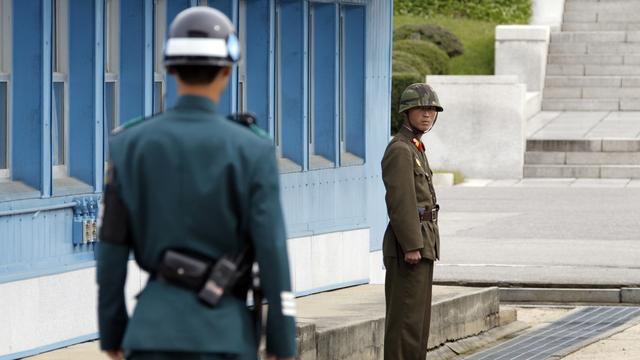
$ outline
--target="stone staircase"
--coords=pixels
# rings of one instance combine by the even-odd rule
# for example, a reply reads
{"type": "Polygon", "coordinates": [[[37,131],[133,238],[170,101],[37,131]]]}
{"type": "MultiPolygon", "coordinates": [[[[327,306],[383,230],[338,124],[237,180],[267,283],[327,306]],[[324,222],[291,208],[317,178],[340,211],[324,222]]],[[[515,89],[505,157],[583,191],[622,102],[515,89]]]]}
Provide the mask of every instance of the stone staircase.
{"type": "Polygon", "coordinates": [[[552,34],[550,45],[541,116],[533,121],[545,120],[543,124],[528,134],[525,158],[524,177],[565,178],[640,178],[640,111],[640,86],[640,0],[566,0],[562,31],[552,34]],[[545,117],[553,118],[548,122],[545,117]]]}
{"type": "Polygon", "coordinates": [[[636,0],[566,0],[562,31],[552,34],[549,50],[549,56],[542,109],[548,111],[564,111],[569,110],[586,111],[590,110],[603,111],[627,111],[640,110],[640,1],[636,0]]]}

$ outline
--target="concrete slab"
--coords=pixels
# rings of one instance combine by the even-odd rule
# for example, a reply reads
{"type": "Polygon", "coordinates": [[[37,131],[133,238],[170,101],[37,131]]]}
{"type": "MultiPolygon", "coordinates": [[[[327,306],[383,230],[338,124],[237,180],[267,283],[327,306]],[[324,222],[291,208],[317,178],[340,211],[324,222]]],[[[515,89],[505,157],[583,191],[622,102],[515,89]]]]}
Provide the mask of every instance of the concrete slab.
{"type": "Polygon", "coordinates": [[[519,183],[513,186],[518,187],[543,187],[545,188],[550,187],[554,188],[561,187],[568,187],[577,179],[573,178],[528,178],[523,180],[519,183]]]}
{"type": "Polygon", "coordinates": [[[621,302],[623,303],[640,304],[640,288],[625,288],[621,289],[621,302]]]}
{"type": "Polygon", "coordinates": [[[632,188],[640,188],[640,179],[632,179],[627,185],[627,187],[632,188]]]}
{"type": "Polygon", "coordinates": [[[621,188],[626,187],[630,180],[631,179],[576,179],[571,185],[571,187],[579,187],[612,188],[621,188]]]}
{"type": "Polygon", "coordinates": [[[551,289],[529,288],[500,288],[500,302],[522,302],[545,303],[620,303],[620,289],[551,289]]]}
{"type": "Polygon", "coordinates": [[[526,136],[529,137],[536,133],[538,131],[542,129],[550,122],[559,116],[562,113],[556,112],[551,112],[541,111],[533,117],[527,121],[526,128],[526,136]]]}

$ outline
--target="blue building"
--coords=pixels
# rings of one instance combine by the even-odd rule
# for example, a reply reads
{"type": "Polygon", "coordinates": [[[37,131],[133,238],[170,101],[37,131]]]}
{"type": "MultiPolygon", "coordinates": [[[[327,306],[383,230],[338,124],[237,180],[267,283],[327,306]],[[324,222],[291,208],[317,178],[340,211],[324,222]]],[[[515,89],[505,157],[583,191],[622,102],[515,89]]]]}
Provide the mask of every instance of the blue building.
{"type": "MultiPolygon", "coordinates": [[[[0,0],[0,359],[15,358],[97,337],[94,257],[96,205],[101,193],[106,162],[105,139],[113,128],[132,119],[157,113],[172,105],[176,98],[176,85],[162,67],[162,49],[168,25],[178,12],[192,5],[214,6],[227,14],[237,26],[245,55],[218,107],[224,112],[251,111],[257,114],[259,125],[273,137],[281,169],[282,198],[287,222],[292,280],[297,294],[301,295],[378,280],[382,273],[380,250],[386,219],[379,162],[389,137],[392,7],[390,0],[0,0]]],[[[147,276],[131,262],[127,289],[130,299],[144,286],[147,276]]]]}

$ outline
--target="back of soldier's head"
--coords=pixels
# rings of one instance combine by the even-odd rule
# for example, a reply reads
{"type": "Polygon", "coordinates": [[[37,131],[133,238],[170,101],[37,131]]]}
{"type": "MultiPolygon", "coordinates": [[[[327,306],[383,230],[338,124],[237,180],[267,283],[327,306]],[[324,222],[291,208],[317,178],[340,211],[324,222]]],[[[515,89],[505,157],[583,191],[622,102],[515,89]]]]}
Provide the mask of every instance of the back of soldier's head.
{"type": "Polygon", "coordinates": [[[204,85],[212,82],[222,68],[231,66],[240,60],[240,45],[233,24],[223,13],[215,9],[207,7],[192,7],[179,13],[171,24],[169,34],[164,53],[164,64],[170,73],[175,74],[185,83],[191,85],[204,85]]]}

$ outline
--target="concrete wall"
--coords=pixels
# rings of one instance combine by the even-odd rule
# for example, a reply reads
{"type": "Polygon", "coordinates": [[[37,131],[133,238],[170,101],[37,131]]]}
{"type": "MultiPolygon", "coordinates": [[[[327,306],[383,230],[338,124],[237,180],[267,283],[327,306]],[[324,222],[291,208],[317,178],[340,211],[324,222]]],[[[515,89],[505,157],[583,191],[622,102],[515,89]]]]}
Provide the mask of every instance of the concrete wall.
{"type": "Polygon", "coordinates": [[[528,92],[540,92],[544,87],[550,31],[548,26],[510,25],[498,25],[496,29],[495,58],[495,75],[514,75],[518,76],[518,80],[526,84],[528,92]]]}
{"type": "Polygon", "coordinates": [[[467,178],[514,179],[522,178],[524,161],[525,143],[525,119],[524,114],[526,89],[524,84],[519,83],[518,76],[428,76],[425,81],[435,89],[445,110],[440,114],[435,128],[424,137],[428,157],[432,168],[440,170],[459,171],[467,178]]]}
{"type": "Polygon", "coordinates": [[[532,0],[532,15],[529,22],[532,25],[549,25],[552,31],[560,31],[561,28],[564,10],[565,0],[532,0]]]}

